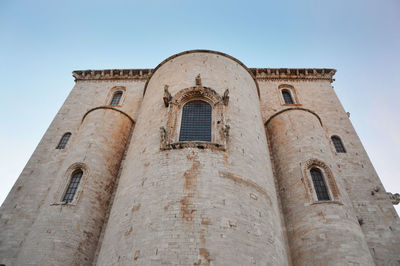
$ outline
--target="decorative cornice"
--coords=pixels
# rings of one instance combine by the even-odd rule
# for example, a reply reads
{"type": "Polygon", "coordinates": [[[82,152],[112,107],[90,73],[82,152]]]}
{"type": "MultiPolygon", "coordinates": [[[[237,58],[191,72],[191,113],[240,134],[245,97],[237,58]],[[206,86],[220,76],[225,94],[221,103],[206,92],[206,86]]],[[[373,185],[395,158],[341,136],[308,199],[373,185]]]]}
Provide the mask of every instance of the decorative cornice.
{"type": "MultiPolygon", "coordinates": [[[[249,70],[257,80],[327,80],[331,82],[334,81],[333,77],[336,73],[336,69],[316,68],[249,68],[249,70]]],[[[75,81],[82,80],[140,80],[147,81],[155,69],[110,69],[108,70],[78,70],[72,72],[75,81]]]]}
{"type": "Polygon", "coordinates": [[[250,69],[257,80],[327,80],[331,82],[334,81],[333,77],[337,71],[335,69],[317,68],[250,68],[250,69]]]}
{"type": "Polygon", "coordinates": [[[147,80],[151,76],[153,69],[110,69],[108,70],[81,70],[73,71],[72,74],[76,81],[81,80],[147,80]]]}

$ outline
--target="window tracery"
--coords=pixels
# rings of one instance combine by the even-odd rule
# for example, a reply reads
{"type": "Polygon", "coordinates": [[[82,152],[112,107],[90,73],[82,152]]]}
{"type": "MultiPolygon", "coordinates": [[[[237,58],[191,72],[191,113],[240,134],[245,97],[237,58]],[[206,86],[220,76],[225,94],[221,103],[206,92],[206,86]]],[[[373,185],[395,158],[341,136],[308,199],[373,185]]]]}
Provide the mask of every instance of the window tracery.
{"type": "Polygon", "coordinates": [[[224,150],[226,146],[229,135],[229,126],[225,124],[225,109],[228,104],[229,98],[229,90],[226,89],[224,95],[220,96],[217,92],[210,88],[202,86],[199,75],[196,79],[196,86],[187,88],[180,91],[173,96],[169,93],[167,84],[165,87],[163,101],[166,108],[168,108],[168,116],[167,125],[160,127],[161,150],[176,149],[190,147],[205,149],[206,148],[224,150]]]}

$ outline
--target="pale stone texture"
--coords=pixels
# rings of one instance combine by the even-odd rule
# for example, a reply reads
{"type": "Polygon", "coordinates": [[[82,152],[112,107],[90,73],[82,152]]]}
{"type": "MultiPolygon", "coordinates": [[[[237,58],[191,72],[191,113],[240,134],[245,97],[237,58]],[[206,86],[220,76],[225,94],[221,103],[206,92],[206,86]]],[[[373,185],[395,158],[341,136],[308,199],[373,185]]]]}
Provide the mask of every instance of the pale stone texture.
{"type": "MultiPolygon", "coordinates": [[[[125,86],[127,93],[123,106],[117,107],[132,117],[136,117],[136,109],[139,105],[143,93],[144,81],[78,81],[48,129],[2,206],[0,210],[0,264],[12,265],[20,252],[25,240],[42,209],[52,212],[59,213],[61,209],[70,209],[70,206],[51,206],[52,202],[45,198],[61,198],[61,195],[49,195],[49,191],[52,187],[58,188],[65,183],[64,177],[68,167],[64,162],[69,157],[71,152],[76,153],[75,145],[83,140],[76,138],[82,124],[83,116],[92,108],[108,104],[108,94],[113,86],[125,86]],[[62,136],[65,132],[71,132],[72,135],[65,149],[55,149],[62,136]]],[[[81,152],[81,159],[88,147],[78,147],[81,152]]],[[[68,239],[59,239],[69,244],[78,248],[75,243],[68,243],[68,239]]],[[[71,163],[79,162],[79,159],[71,160],[71,163]]],[[[40,245],[36,252],[40,253],[40,245]]],[[[102,120],[95,122],[101,124],[102,120]]],[[[88,139],[82,141],[92,141],[88,139]]]]}
{"type": "MultiPolygon", "coordinates": [[[[336,135],[340,137],[346,149],[346,153],[337,153],[331,141],[329,147],[333,156],[327,163],[336,169],[335,179],[342,184],[342,190],[345,190],[352,203],[355,216],[362,221],[361,228],[376,265],[400,265],[400,221],[396,212],[387,196],[384,188],[372,165],[364,148],[347,115],[328,80],[315,80],[311,81],[295,80],[264,80],[259,80],[261,95],[261,106],[264,121],[268,120],[273,115],[284,109],[297,107],[308,109],[314,112],[320,117],[327,141],[330,141],[331,136],[336,135]],[[292,107],[283,104],[278,87],[285,84],[295,87],[298,100],[298,105],[292,107]],[[379,191],[371,195],[374,188],[379,188],[379,191]]],[[[325,207],[330,209],[330,204],[325,207]]]]}
{"type": "MultiPolygon", "coordinates": [[[[356,217],[350,202],[338,179],[332,185],[325,177],[325,182],[330,189],[331,200],[326,202],[318,201],[312,188],[312,180],[309,175],[309,170],[306,166],[307,161],[319,158],[315,162],[318,167],[318,160],[327,165],[333,173],[333,177],[338,176],[335,166],[329,164],[333,159],[329,144],[319,120],[312,113],[302,110],[290,110],[273,117],[267,124],[274,160],[279,186],[283,209],[293,261],[294,265],[320,265],[324,264],[345,265],[356,263],[363,265],[373,265],[373,261],[356,217]]],[[[323,174],[327,178],[327,173],[321,168],[323,174]]]]}
{"type": "Polygon", "coordinates": [[[346,113],[338,100],[331,84],[334,71],[327,69],[249,69],[256,77],[256,83],[245,66],[230,56],[210,51],[188,51],[167,59],[155,69],[101,70],[75,71],[76,84],[39,144],[0,210],[0,264],[11,265],[268,265],[400,265],[400,232],[399,219],[346,113]],[[172,103],[166,108],[163,101],[165,84],[172,97],[188,88],[198,89],[200,99],[209,92],[218,94],[219,100],[229,88],[229,101],[213,102],[213,143],[190,143],[185,146],[163,145],[170,140],[178,141],[181,107],[172,103]],[[307,167],[309,160],[322,162],[331,174],[327,182],[332,198],[331,202],[317,202],[307,167]],[[85,171],[73,203],[60,204],[71,174],[78,166],[85,171]],[[280,90],[286,86],[294,93],[295,105],[285,105],[280,90]],[[337,154],[330,139],[332,135],[340,136],[347,152],[337,154]],[[120,106],[107,106],[116,90],[124,91],[120,106]],[[65,149],[55,149],[64,132],[72,132],[71,137],[65,149]],[[196,87],[195,78],[200,74],[201,86],[196,87]],[[167,136],[160,134],[160,127],[166,128],[167,136]]]}
{"type": "Polygon", "coordinates": [[[283,265],[288,264],[271,167],[260,111],[256,86],[250,74],[241,65],[229,58],[219,55],[207,53],[194,53],[180,56],[169,61],[156,70],[149,82],[129,149],[123,170],[98,260],[98,265],[127,265],[134,262],[140,265],[206,265],[210,264],[223,265],[246,265],[254,263],[262,265],[283,265]],[[213,88],[221,96],[228,87],[230,99],[226,107],[225,120],[230,126],[230,134],[226,152],[219,150],[190,148],[160,151],[159,126],[166,126],[169,109],[165,107],[162,100],[165,85],[169,86],[170,93],[174,95],[181,90],[195,85],[195,77],[201,73],[202,86],[213,88]]]}

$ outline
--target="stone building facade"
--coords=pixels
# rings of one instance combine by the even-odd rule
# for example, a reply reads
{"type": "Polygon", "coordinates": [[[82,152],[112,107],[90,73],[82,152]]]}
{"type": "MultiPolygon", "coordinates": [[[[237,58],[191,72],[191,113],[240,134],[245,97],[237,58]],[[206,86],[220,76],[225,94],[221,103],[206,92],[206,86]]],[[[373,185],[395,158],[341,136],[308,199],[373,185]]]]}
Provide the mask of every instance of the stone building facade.
{"type": "Polygon", "coordinates": [[[336,70],[330,69],[292,69],[248,68],[237,59],[219,52],[204,50],[193,50],[171,56],[153,69],[97,70],[74,71],[75,86],[59,111],[0,209],[0,265],[295,265],[400,265],[400,222],[392,204],[398,203],[398,196],[387,194],[331,84],[336,70]]]}

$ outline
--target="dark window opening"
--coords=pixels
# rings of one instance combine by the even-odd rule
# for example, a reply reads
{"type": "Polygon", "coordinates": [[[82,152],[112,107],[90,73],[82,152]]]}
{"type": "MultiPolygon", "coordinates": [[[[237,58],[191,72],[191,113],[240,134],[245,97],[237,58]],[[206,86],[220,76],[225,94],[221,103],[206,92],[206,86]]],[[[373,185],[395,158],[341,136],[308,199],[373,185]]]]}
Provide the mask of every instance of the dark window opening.
{"type": "Polygon", "coordinates": [[[195,100],[187,103],[183,106],[181,125],[179,141],[211,141],[211,128],[212,114],[212,110],[211,106],[207,103],[199,100],[195,100]]]}
{"type": "Polygon", "coordinates": [[[110,103],[110,105],[119,105],[123,93],[121,91],[117,91],[119,92],[114,93],[113,97],[110,103]]]}
{"type": "Polygon", "coordinates": [[[294,102],[292,98],[291,93],[287,90],[282,90],[282,94],[285,104],[294,104],[294,102]]]}
{"type": "Polygon", "coordinates": [[[59,143],[56,148],[57,149],[64,149],[66,146],[71,135],[71,133],[67,132],[69,133],[65,133],[62,137],[59,143]]]}
{"type": "Polygon", "coordinates": [[[331,137],[331,139],[335,148],[337,153],[346,153],[346,151],[342,142],[340,138],[336,136],[332,136],[334,137],[331,137]]]}
{"type": "Polygon", "coordinates": [[[326,200],[330,200],[330,199],[327,187],[324,180],[322,173],[318,168],[312,168],[310,171],[310,173],[312,177],[313,182],[315,191],[316,191],[317,197],[319,201],[326,200]]]}
{"type": "Polygon", "coordinates": [[[79,170],[74,171],[71,178],[70,182],[64,196],[62,201],[66,203],[68,203],[72,202],[78,188],[81,178],[83,174],[82,170],[78,169],[79,170]]]}

